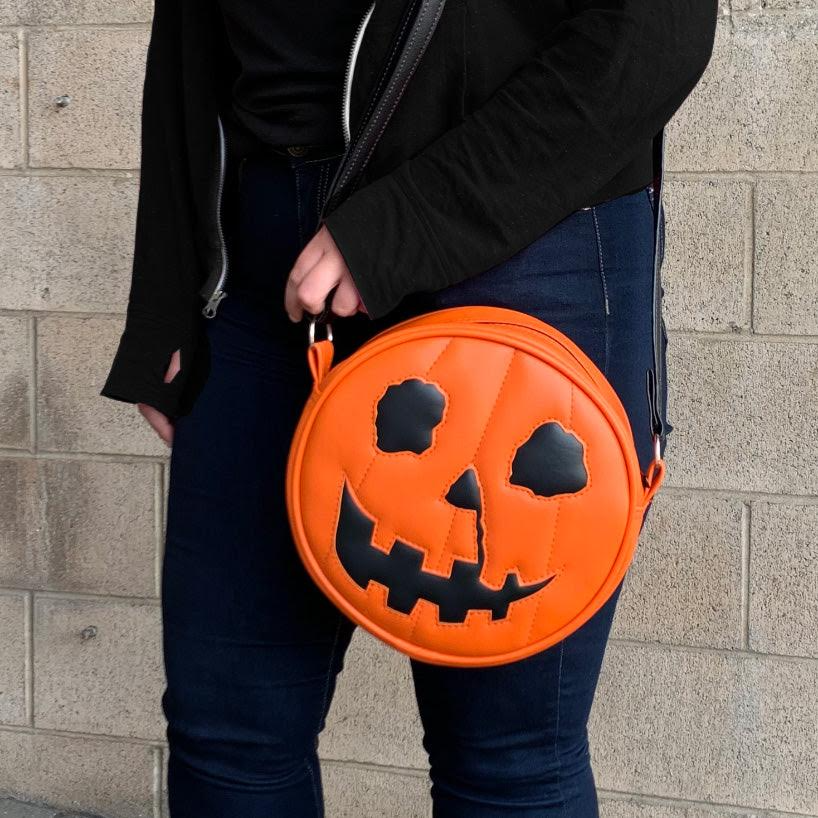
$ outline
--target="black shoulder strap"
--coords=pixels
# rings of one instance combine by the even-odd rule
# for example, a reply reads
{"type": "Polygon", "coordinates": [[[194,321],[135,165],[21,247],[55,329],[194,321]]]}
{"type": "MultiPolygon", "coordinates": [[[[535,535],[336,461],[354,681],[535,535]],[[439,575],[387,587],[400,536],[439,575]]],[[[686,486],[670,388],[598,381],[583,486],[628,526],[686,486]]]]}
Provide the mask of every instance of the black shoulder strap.
{"type": "Polygon", "coordinates": [[[665,132],[663,128],[654,139],[653,146],[654,174],[654,241],[652,313],[653,333],[653,367],[647,371],[647,388],[651,419],[651,425],[655,440],[660,447],[657,455],[664,451],[667,436],[673,427],[665,419],[665,394],[666,386],[664,382],[665,364],[665,356],[663,330],[662,301],[664,293],[661,278],[661,271],[664,255],[664,212],[663,207],[665,148],[665,132]]]}
{"type": "Polygon", "coordinates": [[[357,131],[340,164],[333,180],[322,211],[321,220],[355,190],[378,142],[429,43],[436,28],[445,4],[445,0],[416,0],[410,8],[410,13],[415,5],[416,11],[412,24],[405,29],[399,57],[392,67],[391,75],[380,97],[369,106],[370,114],[357,131]]]}

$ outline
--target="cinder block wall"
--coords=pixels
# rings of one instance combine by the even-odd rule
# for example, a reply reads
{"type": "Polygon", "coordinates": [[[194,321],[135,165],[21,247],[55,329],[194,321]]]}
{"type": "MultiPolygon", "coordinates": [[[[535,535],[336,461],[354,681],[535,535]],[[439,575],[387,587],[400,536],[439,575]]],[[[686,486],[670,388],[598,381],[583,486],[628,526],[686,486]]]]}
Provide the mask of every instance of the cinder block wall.
{"type": "MultiPolygon", "coordinates": [[[[818,816],[818,261],[818,26],[815,0],[735,0],[724,8],[713,65],[670,129],[666,318],[670,329],[669,484],[656,502],[620,607],[591,730],[605,818],[716,818],[779,815],[818,816]]],[[[149,0],[0,0],[0,588],[0,792],[117,818],[162,816],[164,764],[158,575],[167,470],[167,453],[133,408],[96,397],[123,323],[134,215],[141,82],[151,9],[149,0]]],[[[429,816],[423,755],[406,663],[363,637],[354,643],[322,746],[331,816],[429,816]]]]}

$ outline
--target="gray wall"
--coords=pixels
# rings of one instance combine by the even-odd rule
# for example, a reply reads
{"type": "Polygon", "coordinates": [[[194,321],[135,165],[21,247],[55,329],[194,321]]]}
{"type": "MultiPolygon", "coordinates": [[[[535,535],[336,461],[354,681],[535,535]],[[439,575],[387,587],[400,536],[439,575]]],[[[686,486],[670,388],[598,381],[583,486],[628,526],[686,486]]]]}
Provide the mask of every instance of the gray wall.
{"type": "MultiPolygon", "coordinates": [[[[735,0],[723,13],[713,65],[670,129],[666,316],[670,330],[669,475],[641,539],[641,548],[621,603],[593,721],[594,753],[606,818],[714,818],[778,814],[818,816],[818,236],[818,42],[815,0],[735,0]]],[[[164,758],[157,584],[167,466],[166,451],[133,408],[96,397],[120,331],[127,292],[136,187],[139,101],[151,5],[145,0],[0,0],[0,270],[0,646],[0,792],[121,818],[161,815],[164,758]],[[67,109],[53,104],[60,93],[73,97],[67,109]]],[[[429,816],[423,757],[406,662],[361,637],[352,649],[323,745],[331,816],[429,816]]]]}

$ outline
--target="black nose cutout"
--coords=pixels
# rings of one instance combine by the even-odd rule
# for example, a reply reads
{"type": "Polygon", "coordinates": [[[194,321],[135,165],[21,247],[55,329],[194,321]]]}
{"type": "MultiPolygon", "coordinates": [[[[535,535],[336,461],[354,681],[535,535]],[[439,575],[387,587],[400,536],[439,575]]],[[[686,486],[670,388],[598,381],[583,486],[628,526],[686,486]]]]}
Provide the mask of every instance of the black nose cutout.
{"type": "Polygon", "coordinates": [[[518,449],[514,458],[510,480],[511,484],[525,487],[542,497],[550,497],[559,494],[576,492],[587,486],[588,476],[583,460],[583,445],[579,439],[565,430],[556,422],[551,421],[540,426],[532,434],[518,449]]]}
{"type": "Polygon", "coordinates": [[[449,503],[458,508],[479,511],[481,507],[480,491],[475,470],[470,468],[463,472],[459,478],[451,485],[445,498],[449,503]]]}
{"type": "Polygon", "coordinates": [[[441,422],[445,406],[445,398],[442,392],[436,385],[417,379],[410,379],[388,388],[378,403],[376,418],[377,446],[382,451],[391,453],[404,452],[422,453],[431,447],[434,428],[441,422]]]}

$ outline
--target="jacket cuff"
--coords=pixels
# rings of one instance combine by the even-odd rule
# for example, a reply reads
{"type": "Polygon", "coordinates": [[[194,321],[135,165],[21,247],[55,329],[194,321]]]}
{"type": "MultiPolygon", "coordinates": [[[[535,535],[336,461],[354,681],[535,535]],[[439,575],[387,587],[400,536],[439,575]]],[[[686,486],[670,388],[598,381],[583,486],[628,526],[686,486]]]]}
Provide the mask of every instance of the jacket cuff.
{"type": "Polygon", "coordinates": [[[205,379],[207,366],[205,351],[200,332],[180,332],[179,328],[149,319],[129,317],[105,382],[99,393],[103,397],[132,404],[143,403],[152,406],[171,419],[188,413],[196,396],[205,379]],[[164,383],[164,377],[173,354],[179,348],[181,369],[170,383],[164,383]]]}
{"type": "Polygon", "coordinates": [[[344,258],[370,319],[380,318],[395,308],[404,297],[410,293],[440,289],[449,283],[450,277],[433,232],[401,182],[401,174],[399,170],[360,188],[326,217],[325,224],[344,258]]]}

